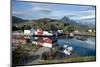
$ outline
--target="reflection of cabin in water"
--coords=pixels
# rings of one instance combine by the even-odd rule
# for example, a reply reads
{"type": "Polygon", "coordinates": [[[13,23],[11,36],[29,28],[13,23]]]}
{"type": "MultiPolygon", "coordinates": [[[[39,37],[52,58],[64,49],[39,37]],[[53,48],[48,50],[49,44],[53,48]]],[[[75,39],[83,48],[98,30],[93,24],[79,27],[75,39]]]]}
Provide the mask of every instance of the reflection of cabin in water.
{"type": "Polygon", "coordinates": [[[42,29],[37,29],[34,34],[35,35],[36,35],[38,36],[33,38],[35,39],[31,42],[37,46],[42,45],[40,46],[50,47],[51,49],[52,45],[52,39],[47,36],[52,36],[52,33],[48,33],[47,31],[43,31],[42,29]],[[42,37],[40,36],[45,36],[46,34],[46,37],[42,37]]]}

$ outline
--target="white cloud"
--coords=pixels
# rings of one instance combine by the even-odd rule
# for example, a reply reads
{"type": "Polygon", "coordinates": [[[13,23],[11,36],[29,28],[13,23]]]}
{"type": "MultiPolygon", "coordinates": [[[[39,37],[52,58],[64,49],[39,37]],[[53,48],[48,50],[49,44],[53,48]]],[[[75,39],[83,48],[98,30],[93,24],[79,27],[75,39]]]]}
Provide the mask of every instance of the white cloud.
{"type": "Polygon", "coordinates": [[[62,10],[54,10],[50,7],[52,7],[57,4],[47,5],[49,4],[39,3],[31,3],[32,5],[32,7],[26,10],[27,9],[24,9],[20,10],[22,9],[17,10],[13,10],[12,14],[13,12],[13,14],[22,15],[24,14],[25,17],[25,15],[28,16],[26,15],[30,16],[28,15],[33,16],[34,15],[35,16],[40,17],[44,17],[47,16],[45,17],[56,18],[62,18],[63,16],[67,16],[71,19],[77,20],[81,20],[86,19],[95,18],[95,10],[91,10],[81,11],[74,10],[76,11],[62,10]]]}
{"type": "Polygon", "coordinates": [[[95,10],[89,10],[87,11],[83,11],[72,13],[77,16],[73,16],[69,18],[71,19],[76,20],[83,20],[94,19],[95,21],[95,10]]]}
{"type": "Polygon", "coordinates": [[[59,10],[55,10],[54,12],[53,10],[50,16],[54,17],[52,16],[57,17],[57,16],[61,17],[66,16],[72,19],[78,19],[76,20],[82,19],[91,18],[95,17],[95,10],[82,11],[77,11],[79,12],[75,11],[71,12],[73,11],[67,11],[59,10]]]}
{"type": "Polygon", "coordinates": [[[51,10],[47,8],[41,7],[33,7],[31,10],[31,11],[36,12],[46,13],[46,14],[51,12],[51,10]]]}
{"type": "Polygon", "coordinates": [[[78,17],[73,17],[70,19],[79,20],[86,20],[84,19],[88,20],[87,19],[95,18],[95,15],[90,15],[86,16],[82,16],[78,17]]]}
{"type": "Polygon", "coordinates": [[[94,18],[95,18],[95,15],[90,15],[88,16],[84,16],[79,18],[82,19],[86,19],[89,18],[87,19],[94,18]]]}

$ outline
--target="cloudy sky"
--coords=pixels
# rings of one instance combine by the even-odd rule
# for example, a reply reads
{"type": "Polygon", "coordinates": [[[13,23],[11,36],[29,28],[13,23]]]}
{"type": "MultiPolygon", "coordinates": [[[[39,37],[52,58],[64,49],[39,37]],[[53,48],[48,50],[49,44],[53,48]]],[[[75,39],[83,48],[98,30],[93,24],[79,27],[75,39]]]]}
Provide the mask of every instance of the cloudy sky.
{"type": "Polygon", "coordinates": [[[60,19],[64,16],[66,16],[73,20],[79,21],[83,21],[91,23],[93,23],[94,25],[95,21],[95,6],[88,6],[76,5],[62,4],[55,4],[41,3],[26,2],[20,2],[13,0],[12,5],[12,15],[15,16],[25,19],[31,19],[29,20],[33,19],[46,18],[60,19]]]}

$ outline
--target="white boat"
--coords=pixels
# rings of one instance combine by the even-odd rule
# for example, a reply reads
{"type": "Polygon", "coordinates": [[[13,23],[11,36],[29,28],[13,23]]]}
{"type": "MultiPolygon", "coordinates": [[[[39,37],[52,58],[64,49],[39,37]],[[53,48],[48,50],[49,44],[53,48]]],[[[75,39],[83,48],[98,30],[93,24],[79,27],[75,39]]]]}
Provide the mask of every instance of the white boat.
{"type": "Polygon", "coordinates": [[[66,47],[68,48],[64,49],[64,51],[63,51],[66,55],[70,55],[72,53],[73,49],[72,47],[66,47]]]}

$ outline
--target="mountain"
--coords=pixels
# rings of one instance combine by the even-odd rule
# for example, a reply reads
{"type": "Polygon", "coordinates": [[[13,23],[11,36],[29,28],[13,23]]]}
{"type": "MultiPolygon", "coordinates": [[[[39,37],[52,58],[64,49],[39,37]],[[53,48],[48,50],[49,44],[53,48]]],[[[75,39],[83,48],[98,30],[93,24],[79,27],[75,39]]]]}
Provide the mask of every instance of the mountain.
{"type": "Polygon", "coordinates": [[[34,20],[32,21],[41,22],[61,22],[61,20],[48,18],[39,18],[41,19],[34,20]]]}
{"type": "Polygon", "coordinates": [[[12,23],[18,23],[28,21],[21,18],[14,16],[12,16],[12,23]]]}
{"type": "MultiPolygon", "coordinates": [[[[45,22],[43,23],[52,22],[58,22],[58,23],[63,21],[65,23],[72,25],[81,27],[86,28],[95,28],[95,24],[92,24],[88,22],[88,23],[84,21],[79,21],[73,20],[66,16],[65,16],[60,19],[56,19],[46,18],[42,18],[35,20],[32,21],[39,22],[45,22]]],[[[14,16],[12,16],[12,21],[13,25],[15,23],[20,23],[29,21],[31,20],[27,20],[14,16]]]]}
{"type": "Polygon", "coordinates": [[[76,21],[72,20],[71,20],[66,16],[64,16],[61,20],[66,23],[68,23],[72,25],[79,25],[76,21]]]}
{"type": "Polygon", "coordinates": [[[79,22],[77,21],[79,24],[89,28],[95,28],[95,22],[94,24],[90,22],[80,21],[79,22]]]}
{"type": "Polygon", "coordinates": [[[66,16],[64,16],[61,20],[66,23],[68,23],[72,25],[77,26],[77,25],[84,28],[86,27],[87,28],[95,28],[95,24],[90,23],[88,22],[82,21],[70,20],[71,19],[66,16]]]}
{"type": "Polygon", "coordinates": [[[65,15],[64,18],[63,16],[61,20],[64,22],[67,22],[71,20],[67,17],[65,15]]]}

